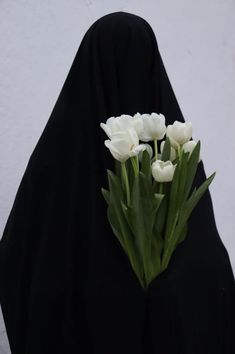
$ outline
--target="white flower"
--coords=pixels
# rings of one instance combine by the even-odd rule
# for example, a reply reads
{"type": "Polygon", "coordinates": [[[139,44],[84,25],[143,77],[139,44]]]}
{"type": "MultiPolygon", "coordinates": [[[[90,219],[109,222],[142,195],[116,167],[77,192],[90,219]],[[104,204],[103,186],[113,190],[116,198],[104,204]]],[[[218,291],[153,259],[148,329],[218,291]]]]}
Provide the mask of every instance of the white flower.
{"type": "Polygon", "coordinates": [[[184,122],[176,121],[172,124],[174,125],[168,125],[166,129],[166,136],[169,137],[171,145],[175,148],[177,149],[179,145],[181,145],[185,143],[191,139],[192,135],[192,123],[190,122],[184,122]]]}
{"type": "Polygon", "coordinates": [[[115,117],[111,117],[107,119],[106,124],[104,123],[100,123],[101,128],[102,128],[110,139],[111,139],[113,134],[119,131],[125,131],[129,129],[130,128],[134,128],[139,136],[143,129],[143,123],[141,118],[137,116],[138,117],[133,117],[130,115],[122,114],[121,116],[115,117]]]}
{"type": "Polygon", "coordinates": [[[148,141],[157,140],[161,140],[164,136],[166,132],[165,119],[164,115],[162,114],[158,114],[154,112],[150,113],[152,114],[145,113],[143,114],[137,113],[133,116],[136,118],[141,118],[143,122],[143,129],[141,133],[140,131],[139,138],[139,139],[146,142],[148,141]]]}
{"type": "Polygon", "coordinates": [[[138,155],[140,151],[145,149],[145,148],[144,144],[139,144],[139,139],[135,129],[134,128],[130,128],[130,129],[123,131],[119,131],[112,134],[112,136],[111,140],[105,140],[104,144],[110,151],[114,158],[122,162],[126,161],[129,157],[138,155]]]}
{"type": "MultiPolygon", "coordinates": [[[[173,161],[176,157],[176,151],[171,145],[170,160],[171,161],[173,161]]],[[[165,141],[162,141],[160,145],[160,149],[161,153],[163,152],[165,141]]],[[[160,157],[159,158],[160,160],[160,157]]]]}
{"type": "MultiPolygon", "coordinates": [[[[197,143],[196,141],[192,140],[191,140],[187,142],[182,145],[182,147],[185,152],[189,152],[190,153],[189,156],[190,156],[197,143]]],[[[202,161],[201,160],[200,153],[199,156],[198,162],[202,161]]]]}
{"type": "MultiPolygon", "coordinates": [[[[151,159],[153,155],[153,150],[150,144],[144,143],[146,144],[140,144],[145,147],[145,148],[149,154],[150,158],[151,159]]],[[[143,150],[141,151],[140,151],[138,156],[141,163],[142,159],[143,150]]]]}
{"type": "Polygon", "coordinates": [[[156,161],[152,163],[151,168],[153,177],[156,181],[161,182],[167,182],[172,181],[174,173],[176,167],[176,163],[174,166],[170,160],[165,162],[160,160],[156,160],[156,161]]]}

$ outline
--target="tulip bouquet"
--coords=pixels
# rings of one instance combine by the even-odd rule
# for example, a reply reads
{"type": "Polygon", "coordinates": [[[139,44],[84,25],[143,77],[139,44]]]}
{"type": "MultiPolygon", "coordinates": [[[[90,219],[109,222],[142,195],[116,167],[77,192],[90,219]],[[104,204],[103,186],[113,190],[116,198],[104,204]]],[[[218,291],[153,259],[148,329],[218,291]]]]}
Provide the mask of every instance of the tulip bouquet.
{"type": "Polygon", "coordinates": [[[187,222],[194,208],[209,186],[215,176],[215,172],[198,187],[192,191],[192,185],[200,159],[200,141],[191,140],[192,134],[192,123],[175,121],[172,125],[165,126],[165,115],[156,113],[146,114],[137,113],[133,116],[122,114],[121,116],[108,118],[106,123],[100,123],[101,128],[105,131],[109,139],[104,141],[105,146],[109,149],[115,160],[115,171],[107,170],[109,190],[101,188],[102,193],[108,206],[107,215],[109,222],[114,233],[128,257],[132,267],[142,286],[146,290],[151,281],[168,266],[170,259],[178,244],[184,240],[187,234],[187,222]],[[160,150],[158,153],[158,143],[161,139],[160,150]]]}

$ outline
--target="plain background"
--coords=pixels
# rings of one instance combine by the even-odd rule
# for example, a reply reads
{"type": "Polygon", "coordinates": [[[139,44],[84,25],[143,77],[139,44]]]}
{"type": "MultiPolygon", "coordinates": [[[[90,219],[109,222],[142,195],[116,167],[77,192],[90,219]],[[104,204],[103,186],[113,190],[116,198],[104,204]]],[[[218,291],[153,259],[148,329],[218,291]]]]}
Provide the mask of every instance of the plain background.
{"type": "MultiPolygon", "coordinates": [[[[165,66],[185,119],[193,123],[193,136],[195,140],[201,139],[201,153],[207,176],[216,171],[216,176],[209,188],[212,196],[216,223],[220,236],[228,251],[232,265],[235,272],[235,234],[234,230],[235,204],[235,167],[235,38],[235,0],[148,0],[143,1],[125,0],[55,0],[43,1],[23,0],[13,1],[1,0],[0,5],[0,218],[0,238],[29,158],[50,115],[84,34],[95,20],[108,13],[118,11],[130,12],[146,19],[154,30],[165,66]]],[[[10,353],[3,322],[0,318],[0,354],[10,353]]]]}

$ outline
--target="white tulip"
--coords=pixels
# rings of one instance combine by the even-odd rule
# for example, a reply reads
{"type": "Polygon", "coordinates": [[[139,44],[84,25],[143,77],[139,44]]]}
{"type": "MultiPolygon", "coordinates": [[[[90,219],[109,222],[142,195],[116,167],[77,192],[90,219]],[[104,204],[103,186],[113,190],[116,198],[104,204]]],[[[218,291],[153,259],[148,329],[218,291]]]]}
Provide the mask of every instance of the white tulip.
{"type": "MultiPolygon", "coordinates": [[[[140,144],[143,145],[149,154],[150,158],[151,159],[153,155],[153,150],[150,144],[144,143],[146,144],[140,144]]],[[[140,162],[142,161],[142,157],[143,151],[144,150],[140,151],[139,155],[138,155],[140,162]]]]}
{"type": "MultiPolygon", "coordinates": [[[[173,161],[176,157],[176,151],[171,145],[170,160],[171,161],[173,161]]],[[[163,152],[163,148],[164,148],[165,141],[162,141],[160,145],[160,149],[161,153],[163,152]]],[[[159,158],[160,160],[160,157],[159,158]]]]}
{"type": "Polygon", "coordinates": [[[112,136],[111,140],[105,140],[104,144],[110,151],[114,158],[122,162],[126,161],[129,157],[138,155],[139,152],[145,149],[145,148],[144,144],[139,144],[139,139],[135,129],[131,128],[124,131],[119,131],[115,133],[112,134],[112,136]]]}
{"type": "Polygon", "coordinates": [[[156,160],[156,161],[152,163],[151,168],[153,177],[156,181],[161,182],[167,182],[172,181],[174,173],[176,167],[176,163],[174,166],[170,160],[165,162],[160,160],[156,160]]]}
{"type": "Polygon", "coordinates": [[[143,123],[141,118],[137,116],[136,117],[132,117],[131,115],[122,114],[121,116],[115,117],[111,117],[107,119],[106,124],[104,123],[100,123],[101,128],[102,128],[110,139],[111,139],[113,134],[119,131],[125,131],[130,128],[134,128],[139,136],[143,129],[143,123]]]}
{"type": "MultiPolygon", "coordinates": [[[[196,141],[192,140],[191,140],[187,142],[182,145],[182,147],[184,151],[184,152],[188,152],[190,153],[189,156],[190,156],[197,143],[196,141]]],[[[199,156],[198,162],[202,161],[201,160],[200,153],[199,156]]]]}
{"type": "Polygon", "coordinates": [[[133,116],[136,118],[141,118],[143,122],[143,129],[141,133],[140,131],[139,138],[139,139],[146,142],[148,141],[157,140],[161,140],[164,136],[166,132],[165,119],[164,115],[162,114],[158,114],[154,112],[150,113],[152,114],[145,113],[143,114],[137,113],[133,116]]]}
{"type": "Polygon", "coordinates": [[[166,136],[169,137],[171,145],[176,149],[178,149],[178,146],[183,144],[190,140],[192,136],[192,123],[190,122],[184,122],[176,121],[172,124],[174,125],[168,125],[166,129],[166,136]]]}

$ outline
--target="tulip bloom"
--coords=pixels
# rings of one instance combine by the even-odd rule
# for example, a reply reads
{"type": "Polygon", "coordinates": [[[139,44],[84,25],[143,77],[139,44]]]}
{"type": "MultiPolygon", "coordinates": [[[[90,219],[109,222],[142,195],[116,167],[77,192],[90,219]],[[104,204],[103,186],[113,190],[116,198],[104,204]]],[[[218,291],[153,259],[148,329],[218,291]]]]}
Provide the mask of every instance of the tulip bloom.
{"type": "Polygon", "coordinates": [[[172,147],[175,147],[173,148],[178,149],[179,146],[187,142],[191,139],[192,135],[192,123],[190,122],[184,122],[176,121],[172,124],[174,125],[168,125],[166,129],[166,136],[169,137],[172,147]]]}
{"type": "Polygon", "coordinates": [[[141,133],[139,135],[139,139],[142,141],[146,142],[154,140],[162,140],[166,132],[165,119],[164,115],[163,114],[159,114],[152,112],[154,113],[148,114],[146,113],[141,115],[140,113],[135,114],[134,117],[137,118],[141,118],[143,123],[143,129],[141,133]]]}
{"type": "Polygon", "coordinates": [[[139,139],[135,129],[134,128],[130,128],[124,131],[119,131],[115,133],[112,134],[111,140],[105,140],[104,144],[110,151],[114,158],[121,162],[125,162],[130,157],[138,155],[139,152],[145,150],[145,148],[144,144],[139,144],[139,139]]]}
{"type": "Polygon", "coordinates": [[[167,182],[172,181],[174,173],[176,167],[176,163],[174,166],[170,160],[165,162],[161,160],[157,160],[153,162],[151,166],[152,174],[153,178],[158,182],[167,182]]]}
{"type": "Polygon", "coordinates": [[[124,131],[128,130],[126,129],[134,128],[139,137],[139,135],[143,129],[143,124],[142,120],[139,116],[133,117],[129,115],[123,114],[121,116],[115,117],[111,117],[107,119],[106,124],[104,123],[100,123],[101,128],[103,129],[109,138],[110,139],[112,139],[112,135],[117,132],[124,131]]]}

